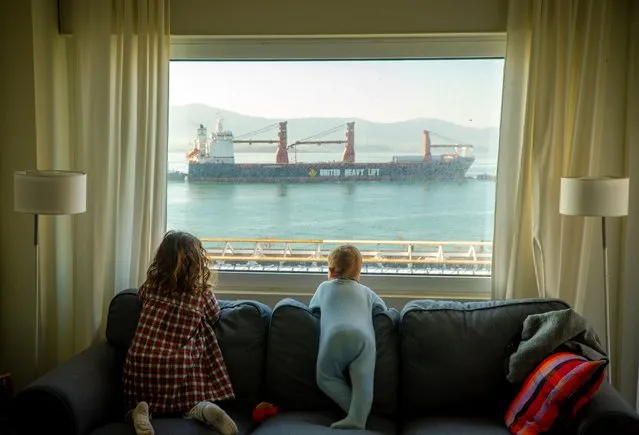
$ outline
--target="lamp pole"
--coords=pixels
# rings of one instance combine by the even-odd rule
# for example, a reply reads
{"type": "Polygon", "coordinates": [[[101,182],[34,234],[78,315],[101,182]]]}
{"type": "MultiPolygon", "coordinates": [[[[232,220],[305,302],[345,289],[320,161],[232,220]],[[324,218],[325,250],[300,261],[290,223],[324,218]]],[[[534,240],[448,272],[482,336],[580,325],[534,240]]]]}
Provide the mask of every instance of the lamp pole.
{"type": "Polygon", "coordinates": [[[606,351],[611,362],[606,373],[608,382],[612,385],[612,374],[613,368],[612,361],[614,361],[611,351],[611,337],[610,314],[610,300],[609,277],[608,250],[606,232],[606,217],[602,216],[601,223],[602,221],[602,231],[603,261],[604,288],[605,296],[605,316],[606,338],[606,351]]]}
{"type": "Polygon", "coordinates": [[[34,215],[34,237],[35,259],[35,277],[36,281],[35,296],[35,309],[34,332],[34,340],[35,344],[34,349],[34,370],[36,379],[39,375],[40,361],[39,362],[40,346],[40,314],[41,310],[40,308],[41,304],[40,285],[40,261],[39,238],[39,216],[36,212],[34,215]]]}

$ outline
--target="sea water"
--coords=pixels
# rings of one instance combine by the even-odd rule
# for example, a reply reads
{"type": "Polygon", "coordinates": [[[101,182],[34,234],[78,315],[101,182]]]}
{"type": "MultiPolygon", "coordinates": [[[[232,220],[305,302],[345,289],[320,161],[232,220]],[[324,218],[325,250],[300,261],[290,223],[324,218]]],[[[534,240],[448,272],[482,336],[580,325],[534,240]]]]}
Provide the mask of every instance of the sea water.
{"type": "MultiPolygon", "coordinates": [[[[200,237],[229,238],[271,238],[304,239],[464,241],[492,241],[495,199],[495,183],[491,181],[468,179],[457,181],[325,183],[264,183],[238,184],[169,182],[167,188],[167,229],[179,229],[189,231],[200,237]]],[[[236,163],[273,163],[273,153],[236,153],[236,163]]],[[[478,159],[466,175],[494,174],[496,167],[494,163],[478,159]]],[[[187,172],[183,153],[169,153],[169,169],[187,172]]],[[[312,162],[327,161],[336,156],[325,153],[299,153],[298,161],[312,162]]],[[[388,154],[357,155],[357,160],[363,162],[384,162],[390,160],[388,154]]]]}

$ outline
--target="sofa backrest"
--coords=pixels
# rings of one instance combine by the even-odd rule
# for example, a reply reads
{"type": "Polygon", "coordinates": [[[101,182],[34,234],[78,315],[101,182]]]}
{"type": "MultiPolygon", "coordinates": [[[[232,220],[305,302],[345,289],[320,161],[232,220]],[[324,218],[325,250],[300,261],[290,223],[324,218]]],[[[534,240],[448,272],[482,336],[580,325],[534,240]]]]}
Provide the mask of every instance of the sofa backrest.
{"type": "Polygon", "coordinates": [[[475,412],[504,412],[514,390],[507,382],[505,374],[506,346],[520,334],[527,315],[569,308],[563,301],[529,299],[531,300],[467,302],[422,300],[409,302],[402,311],[400,320],[401,388],[400,408],[407,417],[446,413],[475,412]]]}
{"type": "MultiPolygon", "coordinates": [[[[527,315],[568,308],[562,300],[531,300],[464,302],[421,300],[409,302],[400,313],[393,309],[374,313],[373,320],[376,335],[377,351],[373,413],[393,417],[398,410],[407,417],[466,412],[503,412],[516,391],[505,379],[506,347],[520,332],[527,315]]],[[[236,394],[238,405],[252,407],[261,400],[268,400],[284,409],[297,410],[335,409],[336,405],[317,387],[315,374],[319,339],[319,314],[295,299],[283,299],[271,311],[268,306],[254,301],[220,301],[222,316],[215,329],[236,394]]],[[[141,307],[134,288],[120,293],[111,301],[106,332],[108,342],[118,350],[123,361],[137,326],[141,307]]]]}
{"type": "MultiPolygon", "coordinates": [[[[266,352],[266,337],[271,311],[268,306],[254,301],[226,301],[220,300],[221,316],[214,329],[227,366],[236,397],[235,401],[240,406],[254,406],[261,400],[264,374],[264,359],[266,352]]],[[[141,304],[137,297],[137,289],[129,289],[121,292],[112,300],[109,310],[106,333],[107,341],[119,351],[123,362],[135,332],[140,314],[141,304]]]]}
{"type": "MultiPolygon", "coordinates": [[[[327,410],[337,407],[318,387],[316,381],[316,365],[319,342],[319,313],[311,311],[307,306],[293,299],[284,299],[275,306],[272,313],[267,343],[266,364],[266,392],[268,400],[287,410],[327,410]]],[[[395,310],[374,312],[373,321],[376,335],[377,351],[375,374],[373,413],[380,415],[393,416],[397,410],[397,393],[399,369],[398,345],[399,341],[398,330],[399,313],[395,310]]]]}

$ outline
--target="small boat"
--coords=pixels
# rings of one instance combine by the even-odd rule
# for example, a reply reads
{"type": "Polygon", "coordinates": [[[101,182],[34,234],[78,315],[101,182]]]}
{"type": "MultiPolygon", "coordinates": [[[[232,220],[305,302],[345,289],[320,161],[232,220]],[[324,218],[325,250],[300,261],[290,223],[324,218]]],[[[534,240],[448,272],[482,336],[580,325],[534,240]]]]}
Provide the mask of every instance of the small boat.
{"type": "Polygon", "coordinates": [[[186,174],[182,172],[175,170],[169,170],[167,173],[167,181],[171,181],[184,182],[186,178],[186,174]]]}

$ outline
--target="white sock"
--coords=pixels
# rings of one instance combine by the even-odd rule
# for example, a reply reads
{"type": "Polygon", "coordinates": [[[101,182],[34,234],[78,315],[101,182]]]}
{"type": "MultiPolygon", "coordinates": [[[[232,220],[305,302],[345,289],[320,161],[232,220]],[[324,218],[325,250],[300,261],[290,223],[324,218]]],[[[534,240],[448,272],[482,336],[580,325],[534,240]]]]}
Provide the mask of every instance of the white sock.
{"type": "Polygon", "coordinates": [[[238,430],[234,421],[230,418],[226,412],[217,405],[211,402],[205,401],[200,402],[189,411],[188,417],[212,426],[219,431],[221,435],[238,435],[238,430]]]}
{"type": "Polygon", "coordinates": [[[139,402],[136,407],[136,408],[132,410],[131,415],[135,430],[137,435],[154,435],[154,430],[152,425],[150,422],[149,408],[148,403],[144,402],[139,402]]]}

